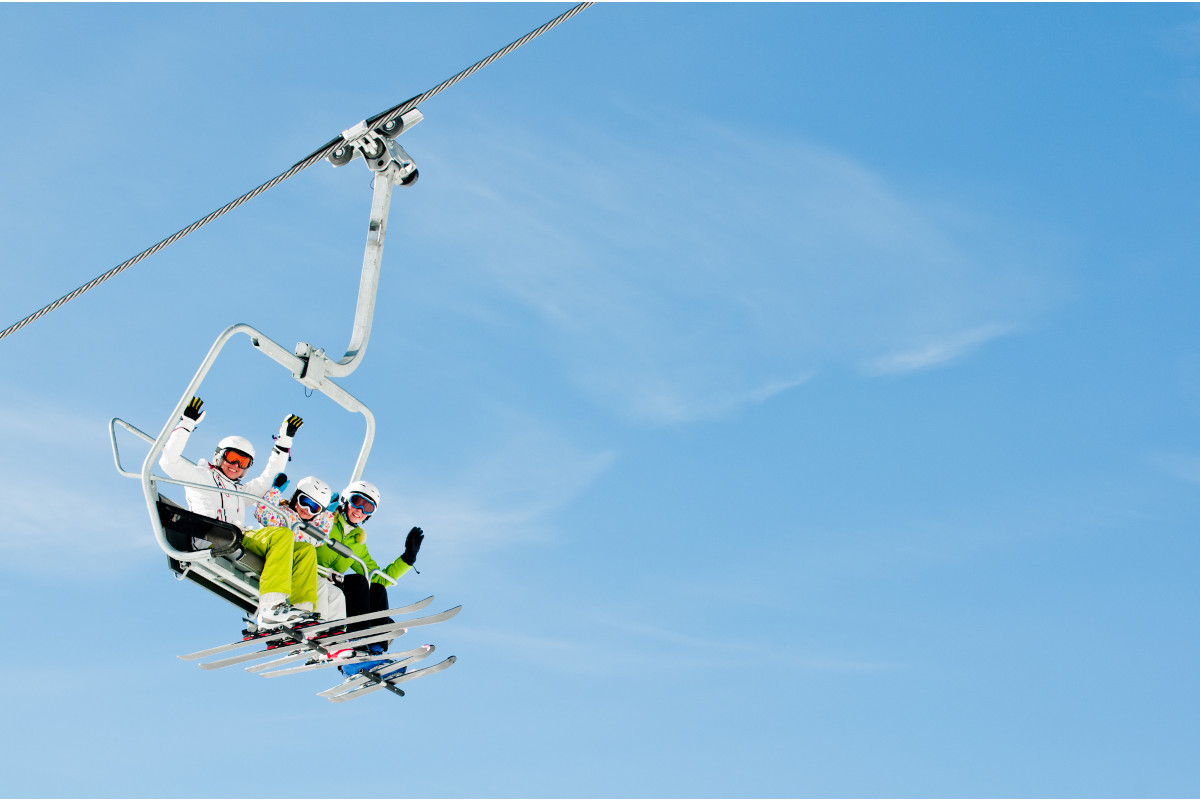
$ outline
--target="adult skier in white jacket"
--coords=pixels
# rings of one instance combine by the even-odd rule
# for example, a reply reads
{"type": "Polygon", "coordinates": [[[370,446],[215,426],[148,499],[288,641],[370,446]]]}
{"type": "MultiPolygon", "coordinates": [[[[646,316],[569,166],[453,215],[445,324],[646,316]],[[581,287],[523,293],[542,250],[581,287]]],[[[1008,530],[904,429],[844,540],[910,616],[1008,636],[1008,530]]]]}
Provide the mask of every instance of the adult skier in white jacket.
{"type": "MultiPolygon", "coordinates": [[[[242,547],[264,557],[266,562],[260,580],[260,596],[255,622],[260,629],[295,624],[311,612],[316,598],[316,555],[311,545],[295,541],[292,531],[281,527],[270,527],[246,531],[245,515],[248,500],[236,494],[184,487],[188,505],[193,512],[235,524],[243,530],[242,547]]],[[[161,468],[172,478],[261,496],[286,465],[294,436],[304,421],[292,414],[284,421],[262,473],[244,484],[241,479],[254,460],[255,452],[249,441],[239,436],[226,437],[219,442],[211,464],[203,460],[196,464],[183,457],[182,452],[195,428],[204,416],[202,399],[193,396],[176,427],[169,436],[159,461],[161,468]]]]}

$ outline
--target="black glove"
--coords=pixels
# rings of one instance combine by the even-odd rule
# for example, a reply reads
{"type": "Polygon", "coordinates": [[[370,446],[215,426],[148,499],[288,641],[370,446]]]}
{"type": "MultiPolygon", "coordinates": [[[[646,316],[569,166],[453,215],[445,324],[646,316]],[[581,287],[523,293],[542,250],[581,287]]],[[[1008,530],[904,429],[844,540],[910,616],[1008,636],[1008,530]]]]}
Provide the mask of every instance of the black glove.
{"type": "Polygon", "coordinates": [[[276,477],[273,483],[274,488],[281,490],[288,483],[288,479],[285,473],[280,472],[276,477]]]}
{"type": "Polygon", "coordinates": [[[303,423],[302,418],[293,414],[286,419],[284,432],[286,436],[294,436],[303,423]]]}
{"type": "Polygon", "coordinates": [[[203,403],[202,399],[194,396],[189,402],[183,411],[183,416],[192,420],[198,422],[203,414],[201,410],[203,403]]]}
{"type": "Polygon", "coordinates": [[[410,566],[413,566],[422,543],[424,536],[422,529],[418,527],[413,527],[408,534],[406,540],[405,552],[400,557],[402,561],[410,566]]]}

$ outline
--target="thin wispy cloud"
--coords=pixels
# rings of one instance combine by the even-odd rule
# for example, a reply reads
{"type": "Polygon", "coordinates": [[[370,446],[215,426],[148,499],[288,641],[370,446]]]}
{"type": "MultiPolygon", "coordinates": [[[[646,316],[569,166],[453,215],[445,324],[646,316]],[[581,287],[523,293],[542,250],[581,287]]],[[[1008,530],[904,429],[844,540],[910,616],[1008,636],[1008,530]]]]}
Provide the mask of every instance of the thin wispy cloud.
{"type": "Polygon", "coordinates": [[[20,443],[46,447],[74,446],[91,441],[103,441],[106,419],[99,416],[87,416],[56,408],[42,399],[23,403],[0,406],[0,430],[10,444],[20,443]]]}
{"type": "Polygon", "coordinates": [[[382,479],[390,486],[402,487],[401,510],[388,517],[395,523],[398,516],[401,528],[414,523],[437,533],[436,541],[427,543],[445,566],[478,559],[496,547],[510,546],[517,542],[547,541],[558,535],[551,516],[576,498],[612,466],[618,456],[611,450],[588,450],[573,442],[550,425],[526,416],[502,413],[503,420],[496,423],[497,438],[474,443],[467,460],[456,465],[451,472],[431,473],[424,469],[411,469],[382,479]]]}
{"type": "Polygon", "coordinates": [[[1149,457],[1149,462],[1159,470],[1173,477],[1192,483],[1200,484],[1200,457],[1193,455],[1159,453],[1149,457]]]}
{"type": "Polygon", "coordinates": [[[871,360],[863,365],[863,371],[870,375],[885,375],[929,369],[945,365],[953,361],[964,357],[986,343],[1010,333],[1012,326],[994,325],[985,325],[949,336],[912,350],[890,354],[871,360]]]}
{"type": "Polygon", "coordinates": [[[21,456],[0,460],[0,483],[8,488],[8,523],[0,534],[0,549],[52,553],[60,566],[111,562],[125,557],[128,553],[155,547],[140,487],[132,480],[116,479],[128,492],[116,495],[112,489],[115,472],[106,441],[105,418],[64,408],[42,397],[0,405],[0,452],[21,456]]]}
{"type": "Polygon", "coordinates": [[[806,652],[801,648],[782,646],[778,643],[748,640],[743,637],[700,637],[659,627],[608,619],[589,618],[585,636],[563,635],[559,636],[458,625],[455,633],[459,641],[483,643],[494,652],[506,653],[522,663],[536,662],[546,668],[578,675],[601,675],[648,668],[659,670],[712,670],[715,663],[727,667],[748,666],[768,660],[773,664],[812,672],[865,673],[892,670],[901,666],[891,662],[851,658],[828,653],[806,652]]]}
{"type": "Polygon", "coordinates": [[[129,497],[114,497],[99,485],[71,485],[64,481],[48,481],[19,475],[6,467],[0,473],[0,480],[12,490],[15,500],[8,516],[8,523],[0,537],[0,549],[58,553],[59,567],[74,559],[83,559],[90,563],[120,558],[131,552],[155,548],[151,526],[138,487],[131,480],[129,497]]]}
{"type": "MultiPolygon", "coordinates": [[[[595,401],[628,418],[653,424],[672,424],[722,416],[796,386],[828,364],[868,365],[872,375],[934,368],[971,355],[983,342],[1013,332],[1041,306],[1043,286],[1027,274],[1020,259],[996,251],[995,241],[1020,239],[1004,223],[965,213],[943,214],[844,153],[798,139],[760,140],[712,124],[675,120],[668,142],[571,129],[572,150],[524,129],[509,130],[502,143],[455,154],[458,166],[445,165],[444,189],[462,205],[462,218],[472,220],[449,237],[479,266],[473,277],[453,276],[456,284],[491,285],[537,316],[545,335],[538,344],[556,353],[573,383],[595,401]],[[485,181],[501,163],[506,178],[485,181]]],[[[445,238],[451,232],[431,218],[429,235],[445,238]]]]}

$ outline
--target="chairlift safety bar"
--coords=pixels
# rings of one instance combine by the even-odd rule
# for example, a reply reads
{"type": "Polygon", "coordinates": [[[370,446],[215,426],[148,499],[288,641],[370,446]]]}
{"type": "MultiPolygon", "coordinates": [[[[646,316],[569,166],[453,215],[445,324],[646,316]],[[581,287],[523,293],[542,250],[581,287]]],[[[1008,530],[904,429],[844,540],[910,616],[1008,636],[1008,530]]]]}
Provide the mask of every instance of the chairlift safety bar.
{"type": "MultiPolygon", "coordinates": [[[[280,507],[259,496],[236,489],[221,489],[217,487],[153,474],[152,482],[155,487],[153,494],[157,498],[157,483],[167,483],[208,492],[236,495],[281,511],[280,507]]],[[[156,537],[160,546],[168,556],[184,564],[213,559],[211,551],[180,551],[170,546],[165,537],[155,508],[152,518],[159,524],[155,526],[156,537]]],[[[116,424],[120,425],[148,443],[154,444],[153,438],[125,421],[114,417],[110,422],[110,437],[118,470],[124,477],[141,478],[141,474],[129,472],[121,466],[116,436],[116,424]]],[[[379,576],[394,585],[397,580],[381,570],[370,570],[364,560],[351,552],[343,553],[361,565],[364,573],[370,579],[379,576]]],[[[324,543],[329,543],[329,538],[319,529],[306,524],[302,521],[298,521],[290,526],[293,531],[299,528],[307,535],[324,543]]]]}

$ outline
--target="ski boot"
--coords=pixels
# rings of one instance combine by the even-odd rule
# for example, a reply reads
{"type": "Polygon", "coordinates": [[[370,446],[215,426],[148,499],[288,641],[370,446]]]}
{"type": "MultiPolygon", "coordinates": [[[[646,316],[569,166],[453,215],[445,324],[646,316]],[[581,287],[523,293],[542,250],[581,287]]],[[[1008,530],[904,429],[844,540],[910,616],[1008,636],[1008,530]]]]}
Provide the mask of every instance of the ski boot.
{"type": "Polygon", "coordinates": [[[315,612],[293,607],[285,600],[271,605],[260,605],[252,623],[258,632],[277,630],[283,628],[294,628],[307,624],[311,624],[317,620],[318,616],[315,612]]]}
{"type": "Polygon", "coordinates": [[[324,663],[339,662],[356,656],[357,652],[351,647],[345,647],[343,648],[330,650],[326,653],[320,655],[311,663],[324,663]]]}
{"type": "MultiPolygon", "coordinates": [[[[374,671],[396,662],[391,659],[381,658],[380,659],[339,666],[339,670],[345,677],[349,678],[366,671],[374,671]]],[[[375,643],[367,646],[368,654],[373,655],[384,655],[383,644],[375,643]]],[[[401,675],[406,671],[406,667],[388,674],[391,675],[401,675]]]]}

